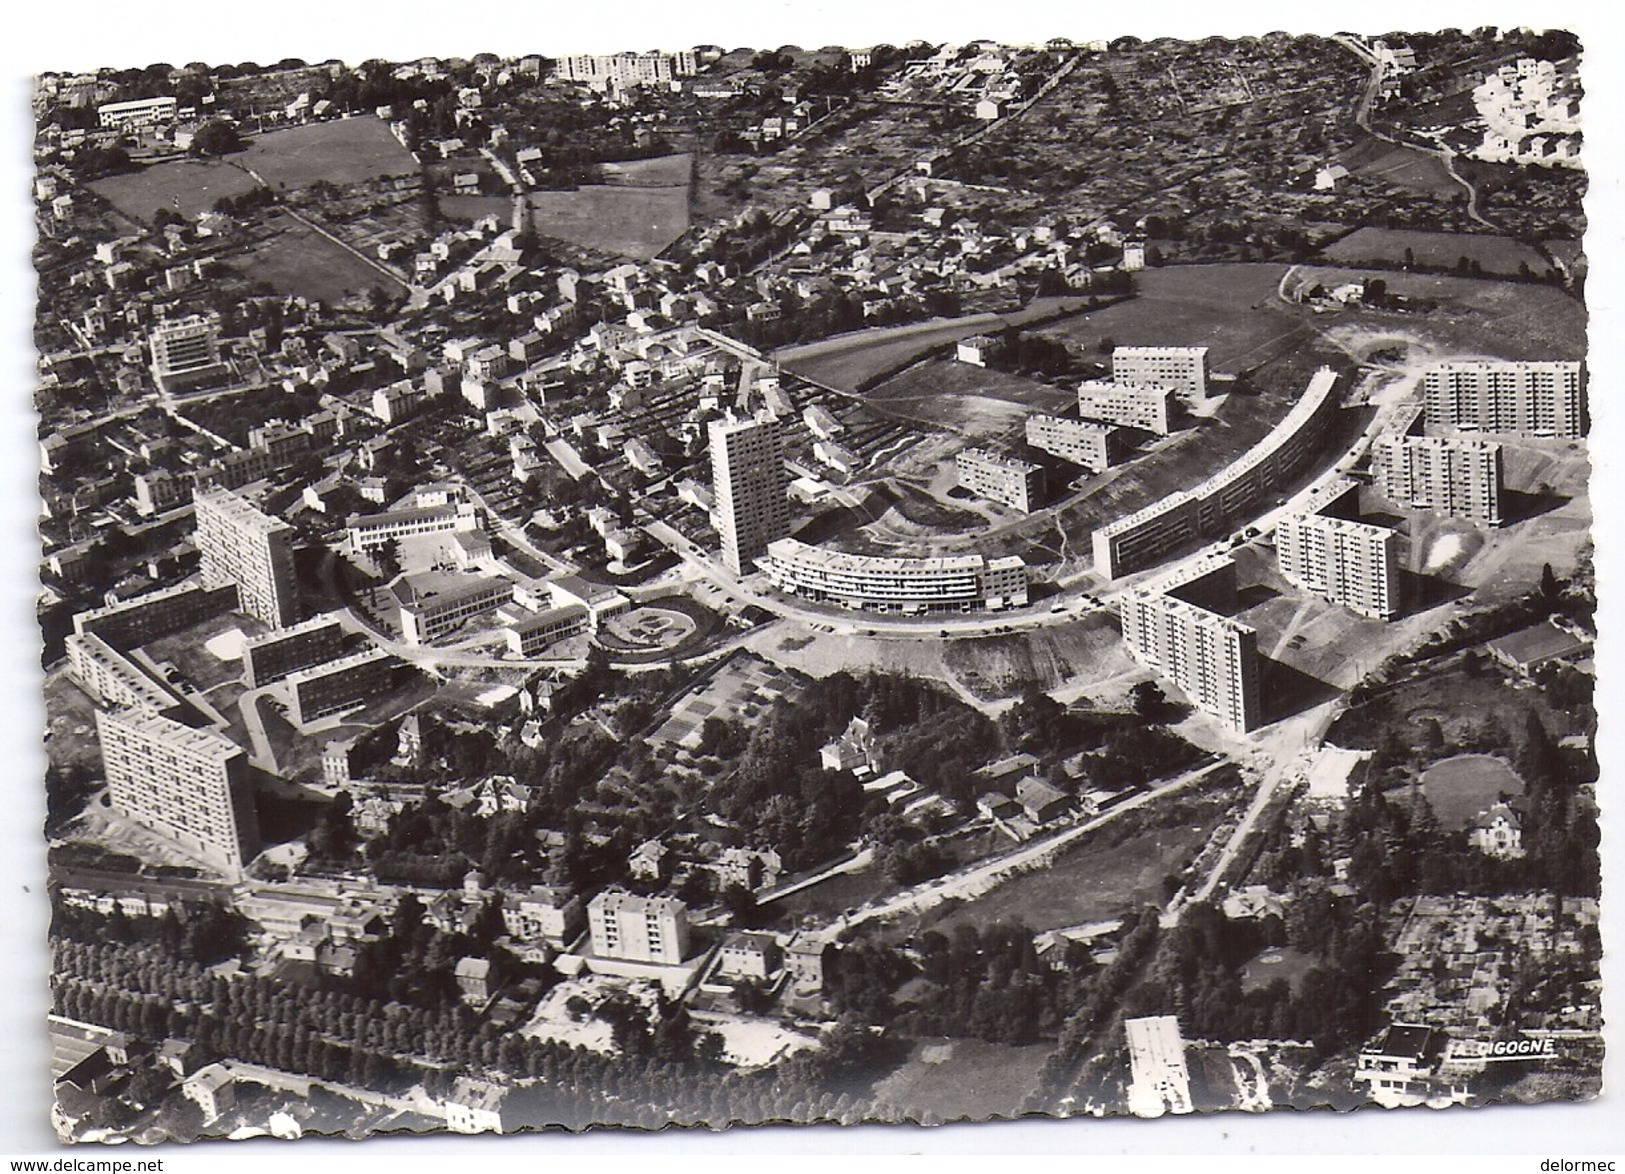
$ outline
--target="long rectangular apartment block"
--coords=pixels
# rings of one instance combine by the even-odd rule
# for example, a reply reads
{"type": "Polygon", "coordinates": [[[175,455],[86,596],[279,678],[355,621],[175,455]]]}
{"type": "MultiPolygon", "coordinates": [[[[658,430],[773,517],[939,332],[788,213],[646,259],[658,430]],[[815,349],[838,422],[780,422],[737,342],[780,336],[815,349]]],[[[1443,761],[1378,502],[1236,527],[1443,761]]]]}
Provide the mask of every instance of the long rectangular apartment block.
{"type": "Polygon", "coordinates": [[[1199,403],[1205,399],[1208,371],[1206,347],[1122,346],[1114,348],[1112,358],[1113,381],[1153,386],[1167,390],[1190,402],[1199,403]]]}
{"type": "Polygon", "coordinates": [[[770,544],[763,564],[776,590],[857,610],[910,614],[964,613],[1024,606],[1028,603],[1027,567],[1018,555],[989,560],[979,554],[914,558],[861,555],[819,548],[787,537],[770,544]]]}
{"type": "Polygon", "coordinates": [[[1079,384],[1078,395],[1079,414],[1084,418],[1139,429],[1166,436],[1170,430],[1173,393],[1167,389],[1139,383],[1087,380],[1079,384]]]}
{"type": "Polygon", "coordinates": [[[1122,635],[1129,649],[1138,658],[1165,675],[1200,708],[1240,733],[1262,725],[1263,716],[1260,692],[1256,631],[1251,627],[1179,596],[1197,587],[1197,580],[1209,574],[1223,574],[1228,567],[1233,591],[1233,566],[1227,561],[1202,568],[1203,574],[1130,592],[1121,602],[1122,635]]]}
{"type": "Polygon", "coordinates": [[[1426,509],[1492,526],[1500,525],[1503,470],[1501,445],[1477,437],[1436,437],[1408,435],[1422,409],[1413,409],[1373,441],[1370,463],[1377,491],[1390,500],[1409,507],[1426,509]]]}
{"type": "Polygon", "coordinates": [[[370,700],[392,689],[409,666],[378,647],[366,650],[296,672],[286,678],[284,683],[290,698],[290,716],[296,725],[304,725],[370,700]]]}
{"type": "Polygon", "coordinates": [[[1122,453],[1122,430],[1114,426],[1094,421],[1072,419],[1045,414],[1037,414],[1027,418],[1025,425],[1026,444],[1094,472],[1104,471],[1120,458],[1122,453]]]}
{"type": "Polygon", "coordinates": [[[1579,361],[1533,362],[1473,360],[1444,362],[1433,365],[1424,373],[1423,386],[1428,425],[1464,430],[1519,435],[1576,438],[1586,434],[1588,423],[1583,365],[1579,361]]]}
{"type": "Polygon", "coordinates": [[[955,456],[955,469],[959,485],[978,496],[1028,513],[1040,502],[1042,469],[1032,463],[983,448],[966,448],[955,456]]]}
{"type": "Polygon", "coordinates": [[[1158,502],[1097,528],[1092,537],[1095,570],[1110,580],[1153,566],[1164,558],[1202,540],[1216,537],[1301,471],[1320,446],[1341,405],[1334,393],[1338,374],[1324,366],[1316,372],[1303,396],[1264,439],[1246,454],[1204,482],[1188,490],[1172,493],[1158,502]]]}
{"type": "Polygon", "coordinates": [[[243,646],[244,682],[251,689],[275,682],[303,669],[334,659],[342,654],[344,631],[338,618],[323,616],[246,641],[243,646]]]}

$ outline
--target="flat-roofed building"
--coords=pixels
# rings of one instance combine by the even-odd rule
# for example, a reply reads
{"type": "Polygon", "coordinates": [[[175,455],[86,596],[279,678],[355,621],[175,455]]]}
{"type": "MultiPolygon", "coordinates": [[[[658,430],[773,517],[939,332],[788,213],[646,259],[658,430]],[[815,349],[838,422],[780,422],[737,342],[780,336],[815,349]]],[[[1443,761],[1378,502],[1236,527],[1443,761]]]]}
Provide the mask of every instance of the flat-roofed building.
{"type": "Polygon", "coordinates": [[[588,921],[592,952],[602,958],[671,965],[681,964],[688,950],[690,936],[688,910],[683,900],[667,897],[643,897],[621,890],[605,890],[592,899],[588,906],[588,921]]]}
{"type": "Polygon", "coordinates": [[[283,680],[290,700],[289,716],[295,724],[302,726],[373,699],[393,689],[408,666],[382,649],[371,648],[293,673],[283,680]]]}
{"type": "Polygon", "coordinates": [[[447,532],[471,532],[485,529],[485,515],[483,510],[468,501],[446,503],[393,510],[367,515],[352,515],[346,522],[348,546],[353,553],[368,553],[414,535],[447,532]]]}
{"type": "Polygon", "coordinates": [[[1398,611],[1397,533],[1387,528],[1324,514],[1298,514],[1283,518],[1276,528],[1276,542],[1281,573],[1290,583],[1368,618],[1390,620],[1398,611]]]}
{"type": "Polygon", "coordinates": [[[955,468],[958,484],[978,496],[1028,513],[1040,502],[1042,471],[1040,467],[1024,460],[978,447],[963,449],[955,456],[955,468]]]}
{"type": "Polygon", "coordinates": [[[221,359],[218,345],[219,327],[217,319],[200,315],[161,321],[150,334],[151,370],[156,385],[164,394],[220,384],[230,376],[230,367],[221,359]]]}
{"type": "Polygon", "coordinates": [[[1234,565],[1227,557],[1199,562],[1164,581],[1128,593],[1120,603],[1123,640],[1134,655],[1168,677],[1199,707],[1241,733],[1256,728],[1262,721],[1256,632],[1250,626],[1208,609],[1218,594],[1234,594],[1234,565]]]}
{"type": "Polygon", "coordinates": [[[1535,362],[1473,360],[1436,363],[1427,369],[1422,380],[1428,425],[1472,431],[1534,436],[1579,437],[1586,434],[1588,423],[1583,366],[1579,361],[1535,362]]]}
{"type": "Polygon", "coordinates": [[[1207,397],[1207,347],[1120,347],[1114,349],[1112,357],[1113,381],[1163,388],[1192,403],[1200,403],[1207,397]]]}
{"type": "Polygon", "coordinates": [[[212,488],[195,492],[195,542],[201,555],[201,572],[205,583],[212,588],[235,583],[238,593],[238,609],[274,627],[282,627],[298,620],[299,606],[292,545],[292,530],[285,521],[266,514],[228,489],[212,488]]]}
{"type": "Polygon", "coordinates": [[[299,671],[338,657],[342,654],[344,645],[344,628],[335,616],[322,616],[245,641],[243,647],[244,684],[251,689],[272,683],[299,671]]]}
{"type": "Polygon", "coordinates": [[[788,478],[784,465],[780,424],[774,417],[764,414],[749,418],[726,418],[708,423],[714,505],[713,519],[721,539],[723,564],[736,573],[745,573],[754,559],[765,553],[769,544],[789,532],[788,478]]]}
{"type": "Polygon", "coordinates": [[[1086,379],[1078,388],[1078,412],[1083,418],[1139,429],[1167,436],[1171,427],[1173,393],[1167,389],[1141,384],[1086,379]]]}
{"type": "Polygon", "coordinates": [[[179,710],[180,700],[168,686],[156,680],[133,661],[95,633],[73,633],[64,640],[71,676],[90,696],[108,706],[168,713],[179,710]]]}
{"type": "Polygon", "coordinates": [[[104,104],[97,107],[98,119],[102,129],[119,130],[146,127],[172,122],[177,118],[178,100],[172,96],[160,96],[151,98],[104,104]]]}
{"type": "Polygon", "coordinates": [[[1175,1016],[1152,1016],[1124,1020],[1124,1028],[1129,1050],[1131,1080],[1127,1098],[1128,1107],[1136,1116],[1155,1117],[1166,1113],[1183,1114],[1194,1111],[1190,1088],[1190,1077],[1178,1021],[1175,1016]]]}
{"type": "Polygon", "coordinates": [[[428,643],[450,633],[472,618],[494,611],[513,599],[514,585],[509,579],[485,575],[430,571],[413,575],[401,575],[390,586],[400,603],[399,617],[403,638],[414,645],[428,643]]]}
{"type": "Polygon", "coordinates": [[[194,581],[150,592],[74,615],[75,633],[98,635],[114,648],[125,649],[140,645],[230,611],[236,606],[236,590],[230,586],[209,590],[194,581]]]}
{"type": "Polygon", "coordinates": [[[1103,471],[1121,458],[1123,449],[1121,428],[1090,420],[1077,420],[1045,414],[1037,414],[1027,418],[1025,425],[1025,438],[1028,445],[1094,472],[1103,471]]]}
{"type": "Polygon", "coordinates": [[[592,625],[591,615],[586,607],[578,603],[549,609],[524,618],[506,629],[505,635],[509,653],[520,656],[533,656],[545,651],[560,641],[588,632],[592,625]]]}
{"type": "Polygon", "coordinates": [[[109,797],[115,806],[187,853],[226,873],[239,874],[258,849],[258,830],[244,751],[222,735],[208,730],[194,729],[159,714],[132,710],[113,712],[98,710],[96,719],[109,797]]]}
{"type": "Polygon", "coordinates": [[[817,601],[837,603],[848,608],[888,613],[918,614],[970,612],[1025,606],[1028,601],[1027,568],[1018,555],[990,560],[978,555],[907,558],[860,555],[822,549],[787,537],[770,544],[763,564],[776,589],[817,601]]]}
{"type": "Polygon", "coordinates": [[[554,886],[536,885],[522,892],[504,892],[502,908],[504,927],[515,940],[524,943],[541,941],[562,948],[579,935],[585,922],[584,909],[580,898],[567,889],[554,886]]]}
{"type": "Polygon", "coordinates": [[[1402,505],[1430,510],[1492,526],[1501,525],[1502,454],[1501,445],[1481,438],[1390,435],[1379,436],[1372,445],[1371,466],[1376,487],[1381,496],[1402,505]]]}

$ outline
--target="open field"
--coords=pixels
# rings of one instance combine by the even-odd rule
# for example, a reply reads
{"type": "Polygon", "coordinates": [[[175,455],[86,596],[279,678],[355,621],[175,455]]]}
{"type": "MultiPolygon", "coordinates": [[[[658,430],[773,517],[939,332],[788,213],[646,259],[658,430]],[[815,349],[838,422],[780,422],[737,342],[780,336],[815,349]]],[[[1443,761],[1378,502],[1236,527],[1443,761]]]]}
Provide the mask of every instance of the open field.
{"type": "Polygon", "coordinates": [[[1438,156],[1397,144],[1392,144],[1362,133],[1354,145],[1344,152],[1337,160],[1357,176],[1437,198],[1447,200],[1463,192],[1462,186],[1453,179],[1438,156]]]}
{"type": "Polygon", "coordinates": [[[779,350],[772,356],[794,374],[843,390],[861,390],[938,349],[978,333],[996,333],[1003,328],[1081,311],[1088,306],[1086,297],[1071,296],[1036,298],[1019,312],[1004,314],[977,314],[951,319],[935,319],[900,326],[871,328],[779,350]]]}
{"type": "Polygon", "coordinates": [[[377,286],[389,292],[396,287],[388,278],[351,252],[301,222],[279,212],[266,220],[272,235],[232,258],[233,265],[248,280],[267,282],[280,293],[335,302],[377,286]]]}
{"type": "Polygon", "coordinates": [[[1295,988],[1299,985],[1305,972],[1313,966],[1317,960],[1314,955],[1304,953],[1290,947],[1268,947],[1244,966],[1241,972],[1241,980],[1244,990],[1259,989],[1279,979],[1285,979],[1295,988]]]}
{"type": "Polygon", "coordinates": [[[934,1036],[917,1042],[907,1061],[898,1070],[876,1084],[873,1091],[876,1101],[902,1110],[907,1116],[949,1122],[963,1119],[978,1120],[1019,1116],[1026,1096],[1036,1086],[1039,1072],[1052,1047],[1046,1044],[1020,1046],[934,1036]]]}
{"type": "Polygon", "coordinates": [[[1043,868],[1018,875],[976,899],[942,905],[920,915],[897,922],[885,932],[903,937],[931,930],[947,934],[962,923],[984,928],[995,923],[1021,925],[1036,932],[1107,920],[1164,898],[1164,879],[1184,868],[1207,841],[1235,797],[1232,788],[1209,793],[1193,792],[1164,798],[1079,841],[1043,868]]]}
{"type": "Polygon", "coordinates": [[[614,186],[641,187],[687,187],[693,174],[694,157],[690,154],[685,153],[647,159],[605,163],[598,166],[604,184],[614,186]]]}
{"type": "MultiPolygon", "coordinates": [[[[669,186],[619,185],[585,185],[574,190],[536,191],[529,194],[535,232],[586,249],[642,260],[653,258],[687,230],[690,222],[688,185],[669,186]]],[[[507,196],[445,196],[440,197],[440,209],[449,218],[473,220],[495,214],[506,223],[512,206],[507,196]]]]}
{"type": "Polygon", "coordinates": [[[1549,269],[1546,261],[1533,249],[1508,237],[1399,230],[1364,227],[1323,250],[1321,255],[1335,264],[1387,263],[1397,265],[1405,263],[1408,249],[1415,264],[1433,267],[1456,267],[1460,258],[1476,261],[1487,274],[1518,275],[1521,263],[1538,275],[1549,269]]]}
{"type": "Polygon", "coordinates": [[[151,165],[139,171],[109,177],[90,183],[90,188],[107,200],[121,213],[143,223],[151,223],[158,211],[168,209],[191,219],[209,210],[222,198],[235,198],[256,190],[258,183],[234,163],[186,159],[151,165]]]}
{"type": "Polygon", "coordinates": [[[1441,826],[1447,830],[1460,830],[1469,826],[1474,817],[1494,804],[1504,795],[1510,797],[1524,794],[1524,782],[1502,758],[1480,754],[1464,754],[1442,760],[1428,767],[1422,775],[1422,791],[1441,826]]]}
{"type": "Polygon", "coordinates": [[[95,723],[96,704],[67,674],[66,661],[46,674],[44,683],[47,753],[52,764],[82,766],[100,775],[101,758],[95,723]]]}
{"type": "Polygon", "coordinates": [[[1406,744],[1420,735],[1420,723],[1429,717],[1440,722],[1447,743],[1464,743],[1475,729],[1487,728],[1513,732],[1521,728],[1528,711],[1534,710],[1555,738],[1574,732],[1572,717],[1548,704],[1542,691],[1519,688],[1497,664],[1477,668],[1459,655],[1431,667],[1422,673],[1381,690],[1362,703],[1345,711],[1329,730],[1325,740],[1341,747],[1374,750],[1385,731],[1392,730],[1406,744]]]}
{"type": "MultiPolygon", "coordinates": [[[[1276,296],[1286,266],[1269,264],[1178,265],[1139,272],[1136,298],[1044,328],[1037,332],[1065,341],[1095,356],[1104,340],[1123,346],[1209,346],[1209,364],[1212,371],[1246,373],[1275,364],[1266,377],[1275,377],[1275,369],[1291,361],[1297,349],[1315,349],[1313,314],[1305,308],[1287,305],[1276,296]]],[[[1311,361],[1302,381],[1318,362],[1311,361]]]]}
{"type": "Polygon", "coordinates": [[[303,188],[321,179],[340,186],[384,177],[413,174],[419,169],[416,159],[391,133],[386,123],[372,116],[359,116],[268,132],[248,141],[245,151],[232,157],[234,162],[251,169],[275,190],[303,188]]]}
{"type": "Polygon", "coordinates": [[[1027,415],[1034,411],[1057,412],[1076,402],[1075,393],[1022,377],[942,358],[916,364],[870,389],[865,398],[871,406],[889,415],[895,414],[979,438],[997,436],[1013,429],[1019,430],[1027,415]]]}

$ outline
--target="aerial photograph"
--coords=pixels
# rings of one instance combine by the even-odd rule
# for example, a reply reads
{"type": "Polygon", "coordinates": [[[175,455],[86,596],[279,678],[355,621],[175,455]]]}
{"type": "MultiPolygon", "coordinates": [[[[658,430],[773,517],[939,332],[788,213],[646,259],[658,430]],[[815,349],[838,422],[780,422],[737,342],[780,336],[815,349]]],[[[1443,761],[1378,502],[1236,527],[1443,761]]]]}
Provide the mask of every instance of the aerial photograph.
{"type": "Polygon", "coordinates": [[[1600,1095],[1604,1057],[1580,39],[1540,26],[1096,40],[1072,37],[831,45],[675,45],[571,56],[568,39],[458,57],[38,66],[32,85],[39,596],[48,918],[49,1139],[97,1145],[312,1137],[1165,1116],[1576,1102],[1600,1095]]]}

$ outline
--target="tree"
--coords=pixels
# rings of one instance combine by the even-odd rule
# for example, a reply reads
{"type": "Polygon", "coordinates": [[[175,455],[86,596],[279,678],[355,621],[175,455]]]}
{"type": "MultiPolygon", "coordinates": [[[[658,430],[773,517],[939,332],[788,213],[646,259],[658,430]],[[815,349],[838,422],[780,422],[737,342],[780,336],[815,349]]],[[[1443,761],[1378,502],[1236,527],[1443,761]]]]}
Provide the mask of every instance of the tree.
{"type": "Polygon", "coordinates": [[[207,156],[216,157],[241,150],[243,145],[236,128],[226,121],[217,119],[208,122],[199,127],[195,133],[189,150],[192,155],[200,157],[207,156]]]}
{"type": "Polygon", "coordinates": [[[1559,600],[1561,587],[1550,562],[1543,564],[1540,585],[1540,594],[1542,602],[1548,609],[1554,608],[1559,600]]]}

